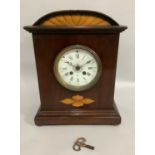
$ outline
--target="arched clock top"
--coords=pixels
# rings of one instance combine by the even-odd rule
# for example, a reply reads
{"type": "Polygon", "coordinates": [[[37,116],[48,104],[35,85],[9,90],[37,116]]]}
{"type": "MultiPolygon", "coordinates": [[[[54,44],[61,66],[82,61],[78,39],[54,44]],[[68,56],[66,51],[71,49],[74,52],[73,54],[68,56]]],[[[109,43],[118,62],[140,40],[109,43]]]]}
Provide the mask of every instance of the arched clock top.
{"type": "Polygon", "coordinates": [[[37,21],[34,24],[34,26],[40,25],[43,26],[52,26],[50,27],[57,26],[111,26],[118,25],[116,26],[120,25],[110,17],[104,14],[98,12],[92,11],[72,10],[70,11],[59,11],[50,13],[42,17],[37,21]]]}
{"type": "Polygon", "coordinates": [[[126,26],[122,26],[118,24],[115,20],[108,16],[102,13],[97,12],[93,11],[83,10],[67,10],[63,11],[59,11],[50,13],[43,16],[34,23],[33,25],[29,26],[24,26],[24,29],[32,33],[38,34],[40,33],[44,33],[63,34],[92,34],[115,33],[119,33],[123,31],[127,28],[126,26]]]}

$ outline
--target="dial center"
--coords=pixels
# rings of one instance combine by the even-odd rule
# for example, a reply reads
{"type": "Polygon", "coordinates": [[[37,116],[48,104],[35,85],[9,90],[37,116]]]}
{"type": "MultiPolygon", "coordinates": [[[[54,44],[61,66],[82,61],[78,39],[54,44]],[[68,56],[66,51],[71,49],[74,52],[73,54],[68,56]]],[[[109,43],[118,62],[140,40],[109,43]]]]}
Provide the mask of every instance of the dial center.
{"type": "Polygon", "coordinates": [[[78,71],[81,69],[80,66],[77,65],[75,68],[77,72],[78,71]]]}

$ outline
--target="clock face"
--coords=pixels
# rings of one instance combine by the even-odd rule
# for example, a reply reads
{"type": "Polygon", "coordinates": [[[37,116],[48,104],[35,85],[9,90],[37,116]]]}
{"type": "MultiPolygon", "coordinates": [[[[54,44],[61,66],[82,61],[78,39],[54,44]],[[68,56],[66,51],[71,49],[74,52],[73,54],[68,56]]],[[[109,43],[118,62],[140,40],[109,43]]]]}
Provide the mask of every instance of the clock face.
{"type": "Polygon", "coordinates": [[[87,47],[79,45],[74,45],[66,48],[59,53],[55,61],[54,67],[54,71],[56,78],[61,85],[70,90],[79,91],[85,90],[89,88],[95,84],[98,80],[101,74],[101,62],[99,58],[95,52],[91,49],[87,47]]]}

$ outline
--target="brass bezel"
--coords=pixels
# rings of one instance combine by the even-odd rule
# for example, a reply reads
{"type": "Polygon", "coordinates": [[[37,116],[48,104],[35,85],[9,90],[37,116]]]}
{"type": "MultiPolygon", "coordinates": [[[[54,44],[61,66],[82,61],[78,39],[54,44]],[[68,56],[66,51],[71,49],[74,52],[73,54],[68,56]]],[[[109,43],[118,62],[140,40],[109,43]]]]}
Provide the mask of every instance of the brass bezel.
{"type": "Polygon", "coordinates": [[[100,77],[102,72],[102,65],[101,61],[99,57],[96,53],[96,52],[91,49],[88,47],[81,45],[72,45],[70,46],[69,46],[63,49],[57,56],[54,63],[54,74],[58,82],[64,87],[70,90],[75,91],[82,91],[86,90],[90,88],[94,85],[96,84],[100,77]],[[91,53],[95,59],[97,63],[98,68],[98,72],[95,77],[92,81],[93,82],[88,83],[87,85],[81,86],[74,86],[67,83],[62,79],[58,71],[58,64],[60,59],[64,53],[72,49],[76,49],[74,48],[82,49],[87,51],[91,53]]]}

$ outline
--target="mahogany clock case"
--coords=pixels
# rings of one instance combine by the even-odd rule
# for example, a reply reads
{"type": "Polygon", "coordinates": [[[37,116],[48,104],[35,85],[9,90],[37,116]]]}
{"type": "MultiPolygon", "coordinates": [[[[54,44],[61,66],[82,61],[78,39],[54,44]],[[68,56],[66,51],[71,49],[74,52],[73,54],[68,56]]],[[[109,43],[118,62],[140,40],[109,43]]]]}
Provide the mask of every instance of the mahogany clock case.
{"type": "Polygon", "coordinates": [[[41,105],[35,118],[35,123],[38,125],[63,125],[84,124],[82,125],[104,124],[115,125],[121,123],[121,118],[115,104],[114,99],[114,94],[115,80],[117,61],[118,50],[119,36],[120,32],[124,31],[128,27],[124,26],[121,26],[111,18],[103,14],[91,11],[60,11],[53,13],[49,14],[41,18],[32,26],[25,26],[24,29],[32,33],[33,37],[34,48],[36,63],[38,77],[41,105]],[[55,79],[53,68],[55,59],[59,53],[61,51],[65,48],[72,45],[83,45],[88,47],[94,50],[100,58],[102,63],[102,72],[101,76],[99,80],[94,86],[87,90],[78,92],[69,90],[60,85],[56,78],[55,79]],[[100,26],[79,26],[75,25],[69,26],[44,26],[40,24],[44,22],[51,18],[60,15],[79,15],[83,14],[98,17],[103,19],[107,21],[112,25],[108,27],[100,26]],[[70,98],[75,95],[78,95],[89,98],[93,99],[95,101],[93,104],[85,105],[81,107],[75,107],[71,105],[67,105],[60,102],[62,100],[66,98],[70,98]]]}

